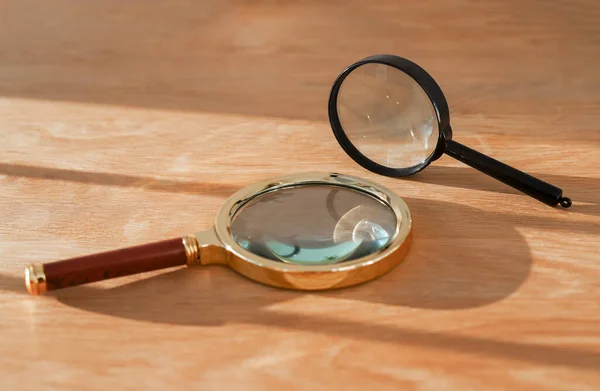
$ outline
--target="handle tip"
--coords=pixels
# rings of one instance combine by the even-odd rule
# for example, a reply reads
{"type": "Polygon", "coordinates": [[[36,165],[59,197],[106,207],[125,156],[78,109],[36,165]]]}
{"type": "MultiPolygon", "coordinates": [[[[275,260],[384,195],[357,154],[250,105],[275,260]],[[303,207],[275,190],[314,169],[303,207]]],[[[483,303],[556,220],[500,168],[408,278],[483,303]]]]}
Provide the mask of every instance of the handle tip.
{"type": "Polygon", "coordinates": [[[40,263],[32,263],[25,268],[25,285],[30,295],[36,296],[44,293],[47,289],[46,278],[43,265],[40,263]]]}
{"type": "Polygon", "coordinates": [[[561,197],[559,200],[560,205],[565,208],[569,208],[572,204],[572,200],[570,198],[566,197],[561,197]]]}

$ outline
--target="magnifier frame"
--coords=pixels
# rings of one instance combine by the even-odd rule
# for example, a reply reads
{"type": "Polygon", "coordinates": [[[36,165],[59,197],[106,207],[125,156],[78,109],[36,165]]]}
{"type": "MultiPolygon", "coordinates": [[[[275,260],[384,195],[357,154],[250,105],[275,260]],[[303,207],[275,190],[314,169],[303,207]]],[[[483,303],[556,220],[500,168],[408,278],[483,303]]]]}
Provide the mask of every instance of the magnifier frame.
{"type": "Polygon", "coordinates": [[[359,61],[349,66],[338,76],[331,90],[328,107],[330,123],[337,141],[351,158],[364,168],[379,174],[392,177],[400,177],[412,175],[422,170],[445,153],[450,156],[522,192],[552,207],[559,204],[566,209],[572,205],[571,199],[563,196],[562,189],[550,184],[457,142],[452,139],[448,104],[439,86],[431,76],[422,68],[416,64],[404,58],[393,55],[375,55],[359,61]],[[358,150],[352,143],[345,133],[340,121],[337,106],[340,89],[347,76],[355,69],[366,64],[381,64],[394,68],[410,77],[424,90],[432,105],[438,121],[438,138],[436,147],[432,154],[422,162],[411,167],[399,168],[387,167],[373,161],[358,150]]]}
{"type": "MultiPolygon", "coordinates": [[[[392,191],[371,181],[337,173],[321,173],[315,172],[283,176],[251,185],[237,192],[228,199],[217,214],[214,231],[215,237],[227,253],[225,263],[241,274],[253,280],[269,285],[284,288],[303,290],[320,290],[338,288],[354,285],[373,279],[389,271],[403,260],[410,246],[411,238],[412,218],[407,205],[399,196],[392,191]],[[373,253],[357,259],[328,265],[301,265],[281,262],[258,256],[240,246],[231,235],[231,223],[237,211],[250,201],[269,192],[306,185],[324,185],[348,188],[368,194],[391,208],[398,222],[393,236],[387,245],[373,253]]],[[[206,240],[206,232],[195,235],[199,243],[206,240]]]]}
{"type": "Polygon", "coordinates": [[[403,260],[410,246],[412,221],[409,209],[402,199],[391,190],[370,181],[342,174],[314,172],[282,176],[256,183],[240,190],[227,200],[217,214],[215,224],[211,229],[192,235],[48,263],[32,263],[25,268],[25,284],[31,295],[38,295],[50,291],[118,277],[178,266],[198,266],[210,264],[222,264],[253,280],[276,287],[302,290],[318,290],[340,288],[365,282],[386,273],[403,260]],[[232,234],[232,224],[237,212],[248,203],[268,193],[308,185],[319,185],[349,189],[366,194],[390,208],[396,218],[396,225],[392,237],[385,245],[366,256],[333,264],[303,265],[271,260],[248,251],[237,243],[232,234]]]}
{"type": "Polygon", "coordinates": [[[346,153],[356,162],[367,170],[390,177],[400,177],[412,175],[420,171],[443,155],[445,149],[446,141],[452,139],[452,130],[450,124],[449,108],[443,92],[437,83],[423,68],[409,60],[393,55],[380,54],[365,58],[347,67],[336,79],[330,93],[328,108],[330,123],[335,137],[346,153]],[[339,118],[337,106],[339,92],[342,85],[348,75],[357,68],[370,63],[381,64],[395,68],[405,73],[418,83],[428,96],[434,108],[439,126],[439,132],[436,149],[425,161],[411,167],[393,168],[381,165],[368,158],[353,145],[344,131],[339,118]]]}

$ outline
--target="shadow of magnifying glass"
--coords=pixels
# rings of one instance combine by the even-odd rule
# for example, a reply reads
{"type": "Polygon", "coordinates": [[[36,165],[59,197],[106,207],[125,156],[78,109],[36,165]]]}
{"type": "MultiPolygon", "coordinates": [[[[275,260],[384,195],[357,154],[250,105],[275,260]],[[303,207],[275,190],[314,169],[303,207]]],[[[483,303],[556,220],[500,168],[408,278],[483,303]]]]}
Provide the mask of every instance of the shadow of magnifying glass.
{"type": "Polygon", "coordinates": [[[420,308],[443,309],[464,309],[482,306],[501,300],[511,295],[526,281],[532,266],[532,259],[529,247],[525,239],[516,229],[517,225],[493,213],[470,207],[447,202],[410,198],[404,198],[411,209],[414,221],[413,244],[405,262],[388,274],[383,276],[372,284],[342,291],[323,292],[326,296],[420,308]]]}
{"type": "MultiPolygon", "coordinates": [[[[261,285],[247,279],[226,268],[217,266],[194,269],[178,269],[108,289],[90,285],[53,292],[51,296],[64,305],[84,311],[138,321],[166,324],[202,326],[213,326],[231,323],[265,325],[271,327],[295,329],[355,338],[462,351],[521,360],[589,369],[596,368],[600,360],[600,355],[593,352],[533,344],[498,341],[438,333],[334,319],[322,314],[283,313],[273,309],[275,305],[310,296],[428,309],[467,309],[494,303],[513,294],[528,277],[532,263],[529,247],[516,228],[520,225],[542,224],[535,219],[520,221],[466,206],[445,202],[405,198],[412,211],[415,222],[415,239],[407,260],[382,278],[355,287],[334,291],[310,293],[284,290],[261,285]]],[[[26,294],[20,279],[2,275],[0,288],[26,294]]],[[[590,227],[571,225],[567,229],[584,230],[590,227]]]]}
{"type": "MultiPolygon", "coordinates": [[[[528,245],[513,224],[504,219],[495,219],[493,214],[475,208],[444,202],[407,198],[415,222],[413,245],[406,260],[391,272],[376,280],[348,289],[310,293],[325,297],[419,308],[444,309],[465,309],[486,305],[503,299],[515,292],[527,278],[531,268],[532,260],[528,245]]],[[[283,290],[266,287],[248,280],[225,268],[217,266],[195,269],[177,270],[109,289],[82,287],[64,290],[53,294],[63,304],[89,311],[114,316],[152,322],[182,324],[217,324],[234,321],[249,321],[259,312],[268,306],[308,295],[309,293],[283,290]]]]}
{"type": "MultiPolygon", "coordinates": [[[[600,229],[599,225],[588,222],[570,222],[562,221],[552,224],[552,218],[503,215],[449,202],[410,198],[404,198],[410,207],[414,220],[414,242],[405,262],[383,277],[355,288],[319,293],[319,295],[418,308],[447,309],[465,309],[490,304],[513,294],[527,278],[531,269],[532,259],[526,240],[518,231],[519,226],[559,227],[564,230],[587,233],[600,229]]],[[[171,322],[207,322],[212,318],[204,316],[189,321],[187,311],[179,313],[167,305],[164,317],[157,314],[155,303],[162,301],[187,303],[191,297],[203,300],[205,294],[212,299],[197,305],[205,313],[215,305],[215,297],[221,297],[222,301],[216,305],[225,307],[228,314],[250,311],[305,294],[301,293],[268,289],[236,276],[229,275],[232,271],[216,267],[166,273],[109,290],[81,287],[57,294],[58,300],[81,309],[127,317],[132,316],[148,321],[171,322]],[[149,283],[165,285],[164,289],[153,290],[139,297],[136,293],[149,283]],[[232,294],[232,300],[227,299],[237,285],[246,292],[256,292],[255,296],[232,294]],[[225,287],[210,282],[217,278],[226,278],[225,287]],[[202,292],[186,294],[180,287],[190,284],[191,292],[202,290],[202,292]],[[131,312],[119,310],[129,302],[135,310],[131,312]],[[212,292],[225,290],[215,296],[212,292]]],[[[457,175],[474,176],[474,186],[485,186],[486,177],[471,172],[467,169],[457,169],[457,175]]],[[[431,167],[431,173],[434,183],[443,184],[443,168],[431,167]]],[[[10,283],[7,290],[23,289],[20,279],[16,285],[10,283]]],[[[572,210],[577,211],[577,204],[572,210]]]]}
{"type": "MultiPolygon", "coordinates": [[[[537,362],[546,365],[567,366],[594,371],[600,363],[600,354],[591,351],[526,343],[519,343],[443,333],[436,333],[391,325],[383,325],[346,320],[334,319],[324,314],[281,313],[268,307],[307,295],[306,293],[287,291],[256,284],[223,267],[210,267],[205,270],[178,270],[110,289],[101,289],[90,285],[56,292],[55,297],[62,304],[84,311],[137,321],[192,326],[216,326],[233,323],[261,325],[282,329],[297,330],[362,340],[401,344],[405,346],[425,347],[481,355],[483,351],[488,356],[527,362],[537,362]]],[[[7,283],[15,290],[18,278],[3,276],[0,280],[3,289],[7,289],[7,283]]],[[[341,293],[338,297],[361,299],[354,294],[362,287],[358,287],[341,293]]],[[[382,278],[370,284],[381,284],[382,278]]]]}
{"type": "MultiPolygon", "coordinates": [[[[483,175],[467,167],[454,167],[434,165],[413,176],[404,178],[407,180],[416,182],[433,184],[443,186],[493,192],[504,194],[519,194],[518,191],[487,176],[483,175]]],[[[600,179],[598,178],[550,174],[539,174],[539,176],[551,182],[562,183],[568,189],[570,194],[574,201],[573,206],[569,209],[569,213],[574,214],[583,214],[587,215],[600,216],[600,201],[597,195],[600,194],[600,179]]]]}

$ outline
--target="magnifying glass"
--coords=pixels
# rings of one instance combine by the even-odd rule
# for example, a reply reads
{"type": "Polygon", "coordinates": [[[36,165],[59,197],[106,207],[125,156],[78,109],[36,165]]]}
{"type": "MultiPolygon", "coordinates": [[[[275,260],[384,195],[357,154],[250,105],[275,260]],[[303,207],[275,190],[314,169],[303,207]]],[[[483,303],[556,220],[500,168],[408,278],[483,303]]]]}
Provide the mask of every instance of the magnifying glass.
{"type": "Polygon", "coordinates": [[[452,130],[450,125],[448,104],[438,84],[423,68],[408,60],[394,55],[375,55],[352,64],[339,75],[332,88],[328,107],[330,122],[336,138],[348,155],[359,164],[372,172],[393,177],[403,177],[419,172],[445,153],[462,162],[550,206],[560,205],[568,209],[572,203],[569,198],[563,197],[561,189],[516,169],[452,140],[452,130]]]}
{"type": "Polygon", "coordinates": [[[360,178],[332,173],[307,173],[279,177],[254,184],[237,192],[228,199],[219,211],[213,228],[193,235],[112,251],[44,264],[36,263],[26,266],[25,283],[30,294],[37,295],[45,292],[112,278],[171,267],[222,264],[255,281],[277,287],[304,290],[320,290],[345,287],[367,281],[386,273],[403,260],[409,248],[412,221],[408,207],[400,197],[390,190],[377,184],[360,178]]]}

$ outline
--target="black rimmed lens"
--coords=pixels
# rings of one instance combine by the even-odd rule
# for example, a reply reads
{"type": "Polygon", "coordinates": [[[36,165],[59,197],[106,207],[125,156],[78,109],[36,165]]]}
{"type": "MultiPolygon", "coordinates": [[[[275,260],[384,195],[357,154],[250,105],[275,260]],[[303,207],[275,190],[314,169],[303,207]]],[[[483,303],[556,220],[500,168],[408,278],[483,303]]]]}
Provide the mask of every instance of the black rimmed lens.
{"type": "Polygon", "coordinates": [[[335,137],[350,157],[366,169],[382,175],[400,177],[415,174],[445,153],[551,206],[561,204],[564,208],[571,205],[570,199],[562,196],[562,190],[452,140],[452,130],[450,126],[448,104],[438,84],[423,68],[408,60],[394,55],[377,55],[363,59],[348,67],[338,76],[331,91],[328,108],[330,121],[335,137]]]}

